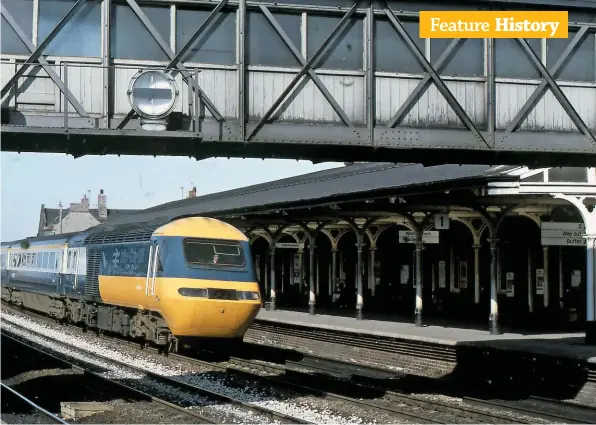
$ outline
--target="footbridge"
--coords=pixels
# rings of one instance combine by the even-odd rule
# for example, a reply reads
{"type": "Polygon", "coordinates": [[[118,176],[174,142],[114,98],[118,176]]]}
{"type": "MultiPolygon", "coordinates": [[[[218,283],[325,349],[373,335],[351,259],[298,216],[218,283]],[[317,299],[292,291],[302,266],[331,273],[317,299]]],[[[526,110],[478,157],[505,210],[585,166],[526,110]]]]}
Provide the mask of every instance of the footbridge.
{"type": "Polygon", "coordinates": [[[201,158],[219,156],[308,159],[314,161],[389,161],[435,163],[525,164],[535,166],[594,165],[596,161],[596,0],[459,1],[422,1],[284,0],[273,2],[257,0],[119,0],[3,0],[1,7],[2,151],[64,152],[75,156],[112,154],[179,155],[201,158]],[[565,39],[419,39],[419,12],[423,10],[569,10],[569,37],[565,39]]]}

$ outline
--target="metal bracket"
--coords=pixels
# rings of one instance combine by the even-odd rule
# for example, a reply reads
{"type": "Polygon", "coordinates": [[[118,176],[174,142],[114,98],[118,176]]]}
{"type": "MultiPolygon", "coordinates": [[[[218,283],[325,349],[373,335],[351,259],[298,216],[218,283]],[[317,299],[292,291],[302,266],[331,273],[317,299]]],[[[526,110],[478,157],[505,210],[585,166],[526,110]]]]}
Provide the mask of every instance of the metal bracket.
{"type": "MultiPolygon", "coordinates": [[[[218,110],[201,88],[184,65],[180,61],[188,49],[192,47],[198,38],[205,29],[213,20],[217,14],[226,4],[228,0],[222,0],[210,14],[187,43],[178,54],[174,53],[141,9],[135,0],[126,0],[130,7],[141,21],[164,52],[169,57],[170,62],[165,69],[176,68],[175,72],[180,72],[187,82],[191,84],[194,90],[198,92],[204,104],[216,120],[220,122],[225,121],[224,117],[218,110]]],[[[130,120],[134,114],[132,108],[118,126],[117,129],[122,129],[130,120]]]]}
{"type": "Polygon", "coordinates": [[[555,80],[568,58],[575,50],[586,35],[589,27],[583,25],[567,46],[549,72],[525,39],[516,39],[536,69],[542,74],[543,80],[510,123],[505,130],[505,134],[501,140],[501,144],[509,134],[517,130],[545,93],[547,87],[549,87],[554,95],[576,126],[588,139],[593,146],[596,147],[596,141],[594,136],[569,101],[555,80]]]}
{"type": "Polygon", "coordinates": [[[491,147],[462,107],[443,81],[412,39],[394,13],[387,5],[384,9],[385,14],[393,25],[395,29],[405,42],[408,48],[420,64],[430,76],[439,91],[465,126],[475,137],[478,141],[483,143],[490,149],[491,147]]]}
{"type": "Polygon", "coordinates": [[[82,117],[88,118],[89,115],[64,84],[62,80],[41,54],[45,48],[55,37],[58,33],[75,14],[85,0],[79,0],[42,43],[36,49],[16,21],[6,8],[4,4],[0,4],[0,11],[9,24],[31,53],[28,59],[2,89],[1,95],[3,98],[18,81],[18,80],[36,60],[46,72],[62,93],[74,107],[78,114],[82,117]]]}
{"type": "Polygon", "coordinates": [[[299,81],[306,73],[311,78],[313,82],[319,89],[338,115],[347,126],[351,127],[353,126],[350,120],[312,68],[312,66],[319,58],[325,49],[333,39],[341,30],[356,10],[358,4],[355,3],[336,26],[308,62],[298,50],[265,5],[259,5],[261,10],[293,54],[303,67],[269,109],[246,138],[247,142],[252,139],[281,104],[299,81]]]}

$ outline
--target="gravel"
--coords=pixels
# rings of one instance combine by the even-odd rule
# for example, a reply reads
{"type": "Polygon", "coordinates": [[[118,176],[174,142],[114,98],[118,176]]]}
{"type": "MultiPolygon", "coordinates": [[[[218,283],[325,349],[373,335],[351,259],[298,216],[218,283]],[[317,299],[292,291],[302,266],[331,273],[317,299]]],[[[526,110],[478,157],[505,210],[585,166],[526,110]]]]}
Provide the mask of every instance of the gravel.
{"type": "MultiPolygon", "coordinates": [[[[4,311],[2,326],[11,329],[10,322],[40,333],[55,341],[62,341],[96,356],[134,365],[139,368],[229,396],[248,403],[315,423],[332,423],[336,424],[361,423],[405,423],[394,416],[371,409],[363,409],[347,403],[319,399],[307,396],[299,397],[260,386],[257,382],[246,379],[233,379],[220,372],[201,371],[170,358],[161,358],[138,351],[133,354],[122,347],[117,348],[90,334],[76,334],[68,328],[52,326],[22,315],[4,311]]],[[[262,423],[271,422],[265,417],[228,405],[205,405],[206,400],[188,391],[181,391],[172,387],[157,383],[152,386],[189,405],[194,406],[207,416],[211,417],[215,416],[224,423],[262,423]]],[[[75,356],[86,362],[103,367],[110,378],[126,380],[129,385],[136,380],[139,385],[147,380],[143,375],[90,356],[72,352],[55,342],[42,339],[28,334],[27,338],[65,354],[75,356]]]]}

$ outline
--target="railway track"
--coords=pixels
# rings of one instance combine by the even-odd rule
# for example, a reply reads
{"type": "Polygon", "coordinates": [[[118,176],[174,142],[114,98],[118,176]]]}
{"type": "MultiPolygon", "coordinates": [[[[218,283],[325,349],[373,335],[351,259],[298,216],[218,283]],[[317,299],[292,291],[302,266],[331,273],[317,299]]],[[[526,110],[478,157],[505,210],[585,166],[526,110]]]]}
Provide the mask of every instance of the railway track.
{"type": "MultiPolygon", "coordinates": [[[[373,366],[364,366],[313,355],[302,354],[304,361],[283,360],[283,365],[252,360],[231,356],[224,364],[232,367],[236,366],[251,373],[261,370],[266,373],[275,373],[274,371],[289,373],[300,381],[310,378],[304,373],[305,369],[318,373],[317,384],[321,385],[320,373],[327,375],[331,385],[345,390],[347,386],[364,389],[379,397],[401,403],[411,404],[433,410],[452,412],[454,407],[448,403],[434,402],[430,403],[424,398],[393,391],[386,386],[375,385],[380,375],[385,383],[396,377],[395,383],[407,392],[429,392],[427,386],[435,386],[438,391],[447,389],[445,384],[426,378],[416,376],[414,385],[411,381],[405,384],[401,381],[409,378],[407,374],[373,366]],[[353,371],[355,375],[345,374],[344,370],[353,371]]],[[[463,395],[460,400],[468,407],[459,407],[459,415],[487,422],[495,421],[499,423],[508,418],[498,414],[489,414],[475,411],[473,407],[495,410],[508,411],[521,415],[555,422],[574,423],[596,423],[596,408],[569,402],[537,396],[530,396],[521,400],[488,399],[463,395]]],[[[268,357],[266,348],[263,357],[268,357]]],[[[519,418],[514,421],[519,424],[519,418]]]]}
{"type": "MultiPolygon", "coordinates": [[[[77,368],[98,378],[108,380],[113,384],[127,389],[161,404],[175,410],[190,414],[200,423],[223,423],[219,419],[194,412],[174,401],[169,401],[164,398],[158,397],[131,385],[131,381],[146,380],[165,385],[160,392],[165,395],[169,392],[168,388],[192,394],[200,394],[204,399],[202,405],[213,404],[217,405],[226,404],[233,406],[237,409],[248,412],[256,418],[266,418],[267,422],[296,423],[310,423],[300,418],[290,416],[259,406],[250,404],[226,395],[190,384],[175,378],[158,374],[117,360],[96,356],[71,344],[53,340],[38,332],[23,327],[14,323],[10,323],[10,327],[14,327],[17,332],[12,332],[13,336],[7,335],[10,331],[2,329],[3,334],[14,339],[25,338],[30,335],[42,340],[50,341],[54,345],[64,347],[70,354],[71,358],[78,354],[79,357],[95,359],[113,366],[121,372],[115,376],[128,375],[128,379],[114,379],[106,369],[82,365],[80,361],[68,360],[57,356],[40,347],[31,347],[47,355],[58,358],[69,363],[75,368],[77,368]]],[[[152,385],[159,388],[161,385],[152,385]]]]}
{"type": "MultiPolygon", "coordinates": [[[[365,379],[348,379],[337,376],[342,369],[349,368],[401,377],[405,374],[376,367],[370,367],[329,359],[324,359],[306,355],[322,362],[318,364],[307,364],[286,360],[284,365],[237,357],[230,357],[224,362],[180,355],[171,353],[170,359],[217,370],[256,381],[262,384],[311,395],[348,404],[356,408],[366,408],[383,412],[408,422],[441,423],[463,422],[468,423],[535,423],[537,419],[549,422],[580,423],[595,422],[596,409],[535,397],[520,403],[501,400],[487,400],[464,396],[459,403],[431,400],[427,397],[408,394],[373,385],[365,379]]],[[[101,335],[120,344],[138,347],[133,342],[101,335]]],[[[145,348],[147,352],[157,353],[157,349],[145,348]]],[[[34,313],[30,315],[47,320],[47,318],[34,313]]]]}
{"type": "Polygon", "coordinates": [[[3,383],[0,383],[1,391],[2,389],[3,409],[5,414],[11,411],[11,407],[15,404],[26,404],[32,411],[30,415],[42,417],[44,418],[44,422],[49,421],[48,423],[66,424],[69,423],[43,408],[9,386],[3,383]]]}

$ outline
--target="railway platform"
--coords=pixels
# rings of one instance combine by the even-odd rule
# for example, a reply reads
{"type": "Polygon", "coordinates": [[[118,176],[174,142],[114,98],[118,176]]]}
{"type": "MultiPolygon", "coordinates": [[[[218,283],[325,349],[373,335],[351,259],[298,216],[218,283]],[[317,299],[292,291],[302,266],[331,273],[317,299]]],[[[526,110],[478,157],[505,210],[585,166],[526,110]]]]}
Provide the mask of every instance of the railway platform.
{"type": "Polygon", "coordinates": [[[316,356],[353,362],[366,367],[377,367],[401,371],[407,374],[427,377],[433,380],[457,382],[464,388],[487,387],[487,391],[497,390],[529,396],[541,396],[591,405],[596,404],[596,347],[585,344],[583,332],[563,332],[551,333],[510,329],[503,327],[501,335],[489,335],[484,328],[438,319],[426,318],[424,327],[416,327],[411,319],[370,315],[363,320],[340,316],[329,311],[319,310],[315,316],[302,311],[282,310],[269,311],[262,309],[244,338],[246,342],[276,347],[288,351],[290,358],[302,355],[316,356]]]}
{"type": "Polygon", "coordinates": [[[450,346],[473,346],[502,349],[540,355],[546,355],[585,361],[596,365],[596,346],[584,345],[584,332],[538,332],[502,327],[503,332],[499,335],[491,335],[486,332],[484,327],[478,327],[444,319],[426,319],[427,326],[416,327],[411,320],[393,315],[371,314],[367,320],[357,320],[353,317],[340,316],[330,311],[323,311],[313,316],[306,312],[291,310],[281,310],[269,311],[263,308],[257,317],[258,321],[278,323],[303,327],[351,333],[357,335],[365,335],[450,346]]]}

